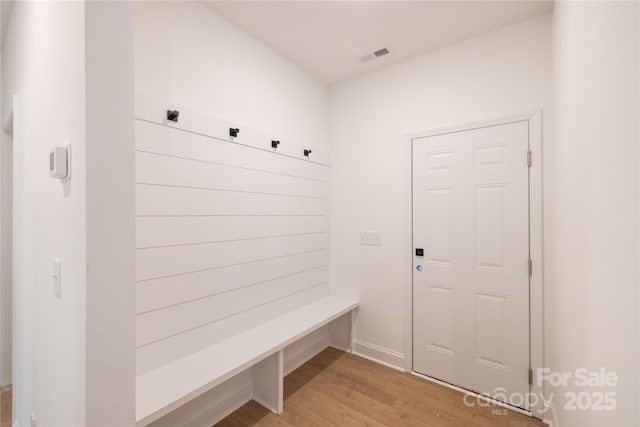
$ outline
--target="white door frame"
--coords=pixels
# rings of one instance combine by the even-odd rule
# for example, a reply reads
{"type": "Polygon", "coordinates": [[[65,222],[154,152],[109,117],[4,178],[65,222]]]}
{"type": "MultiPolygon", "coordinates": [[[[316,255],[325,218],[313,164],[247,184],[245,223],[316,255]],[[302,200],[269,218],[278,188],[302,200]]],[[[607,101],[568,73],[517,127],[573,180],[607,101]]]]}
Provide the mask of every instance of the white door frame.
{"type": "MultiPolygon", "coordinates": [[[[13,382],[13,338],[8,344],[6,335],[7,327],[11,327],[11,338],[15,332],[13,328],[14,323],[13,314],[15,310],[14,303],[13,277],[6,283],[6,271],[10,265],[13,272],[13,230],[11,230],[11,241],[7,249],[5,241],[0,248],[0,301],[0,345],[0,391],[5,391],[13,382]],[[11,320],[8,325],[4,323],[7,315],[4,310],[6,303],[5,299],[9,290],[11,290],[11,320]],[[10,373],[5,370],[7,363],[7,359],[11,360],[10,373]]],[[[14,123],[13,101],[9,107],[9,113],[6,120],[2,126],[2,136],[0,141],[1,147],[0,160],[2,164],[0,168],[0,235],[3,241],[7,239],[5,232],[5,223],[9,216],[11,228],[13,223],[13,200],[10,205],[4,206],[8,196],[4,193],[8,185],[13,189],[13,178],[8,175],[4,168],[8,163],[12,164],[9,173],[13,174],[13,158],[4,158],[8,151],[4,148],[9,144],[13,145],[14,123]],[[9,179],[7,184],[3,179],[9,179]]],[[[13,191],[9,194],[13,198],[13,191]]]]}
{"type": "MultiPolygon", "coordinates": [[[[494,119],[471,123],[440,128],[407,134],[412,147],[415,139],[524,121],[529,123],[529,148],[532,162],[529,172],[530,258],[532,262],[532,273],[530,279],[530,366],[534,374],[530,392],[539,398],[534,398],[531,407],[531,414],[537,418],[543,419],[546,408],[542,401],[542,397],[546,397],[544,387],[536,381],[538,369],[544,368],[543,309],[543,245],[543,233],[542,214],[543,210],[542,189],[542,110],[494,119]]],[[[411,279],[405,294],[405,303],[409,309],[405,311],[405,372],[413,372],[413,279],[411,279]]],[[[413,253],[413,208],[411,208],[411,236],[412,246],[409,253],[413,253]]],[[[413,172],[411,168],[411,195],[413,195],[413,172]]]]}

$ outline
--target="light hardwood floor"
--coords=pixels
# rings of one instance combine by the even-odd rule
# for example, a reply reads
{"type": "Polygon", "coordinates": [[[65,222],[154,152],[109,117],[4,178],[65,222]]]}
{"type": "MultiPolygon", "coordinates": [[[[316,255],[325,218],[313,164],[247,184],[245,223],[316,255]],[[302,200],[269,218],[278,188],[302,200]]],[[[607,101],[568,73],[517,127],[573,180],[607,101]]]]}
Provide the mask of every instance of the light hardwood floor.
{"type": "MultiPolygon", "coordinates": [[[[279,416],[270,412],[255,402],[251,401],[219,423],[218,427],[273,426],[295,427],[356,426],[477,426],[511,426],[540,427],[545,425],[535,419],[510,411],[505,415],[492,415],[492,408],[468,407],[464,405],[461,393],[337,350],[328,348],[285,378],[285,397],[284,412],[279,416]]],[[[11,389],[0,394],[0,427],[11,427],[11,389]]]]}
{"type": "Polygon", "coordinates": [[[405,373],[399,372],[367,360],[332,348],[328,348],[285,378],[284,384],[285,390],[284,412],[280,415],[275,415],[253,401],[248,403],[215,426],[221,427],[260,426],[308,427],[335,426],[343,427],[352,426],[507,426],[545,426],[541,421],[510,411],[503,415],[492,415],[492,409],[504,409],[499,407],[467,407],[463,402],[463,394],[405,373]]]}
{"type": "Polygon", "coordinates": [[[0,427],[11,427],[12,409],[12,392],[10,387],[9,389],[0,393],[0,427]]]}

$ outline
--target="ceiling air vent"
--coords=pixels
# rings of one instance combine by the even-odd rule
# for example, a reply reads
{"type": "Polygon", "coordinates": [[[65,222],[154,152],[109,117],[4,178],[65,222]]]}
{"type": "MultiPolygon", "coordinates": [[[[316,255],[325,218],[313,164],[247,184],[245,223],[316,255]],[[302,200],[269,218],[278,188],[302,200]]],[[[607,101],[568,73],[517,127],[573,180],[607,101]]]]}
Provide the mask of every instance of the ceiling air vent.
{"type": "Polygon", "coordinates": [[[383,48],[374,52],[373,53],[376,57],[380,57],[390,53],[388,49],[387,48],[383,48]]]}
{"type": "Polygon", "coordinates": [[[385,55],[389,54],[390,52],[388,48],[383,48],[378,50],[361,57],[359,62],[367,62],[385,55]]]}

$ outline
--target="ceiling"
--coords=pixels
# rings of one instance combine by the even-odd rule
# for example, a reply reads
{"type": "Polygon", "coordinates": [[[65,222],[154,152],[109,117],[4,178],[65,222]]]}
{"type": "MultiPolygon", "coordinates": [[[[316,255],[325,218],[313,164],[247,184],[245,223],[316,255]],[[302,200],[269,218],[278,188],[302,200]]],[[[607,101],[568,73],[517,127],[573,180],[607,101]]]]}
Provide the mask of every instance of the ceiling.
{"type": "Polygon", "coordinates": [[[450,1],[207,1],[207,5],[237,26],[263,42],[321,80],[330,84],[381,68],[463,39],[507,25],[552,10],[552,1],[450,1]],[[362,63],[360,58],[382,48],[387,48],[392,52],[385,56],[362,63]]]}

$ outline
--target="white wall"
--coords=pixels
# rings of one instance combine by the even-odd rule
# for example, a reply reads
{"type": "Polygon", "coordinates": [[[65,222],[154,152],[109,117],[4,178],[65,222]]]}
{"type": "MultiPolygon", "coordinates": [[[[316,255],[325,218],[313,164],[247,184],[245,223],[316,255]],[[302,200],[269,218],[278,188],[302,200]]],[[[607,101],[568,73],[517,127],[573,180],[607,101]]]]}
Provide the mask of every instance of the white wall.
{"type": "Polygon", "coordinates": [[[426,54],[399,64],[331,87],[330,110],[330,137],[333,169],[332,173],[331,246],[332,285],[339,291],[352,284],[361,302],[356,330],[357,350],[403,367],[403,358],[410,338],[406,321],[411,309],[407,302],[411,284],[412,263],[411,232],[411,148],[407,133],[543,109],[543,120],[548,116],[551,100],[551,15],[545,14],[426,54]],[[358,246],[358,231],[381,231],[383,246],[358,246]]]}
{"type": "MultiPolygon", "coordinates": [[[[547,332],[548,364],[553,370],[572,371],[580,367],[596,370],[601,367],[618,374],[618,387],[607,389],[617,393],[616,411],[563,411],[565,389],[555,389],[560,425],[634,425],[638,425],[639,378],[638,363],[638,282],[638,189],[639,61],[638,2],[558,2],[555,6],[553,22],[554,40],[554,101],[556,134],[547,154],[552,160],[547,180],[553,183],[553,191],[549,195],[547,222],[547,332]]],[[[575,392],[592,392],[590,388],[568,387],[575,392]]]]}
{"type": "Polygon", "coordinates": [[[2,215],[1,213],[0,238],[1,242],[0,251],[2,257],[0,282],[1,320],[1,349],[0,386],[5,387],[12,384],[12,369],[13,313],[12,304],[13,298],[12,279],[13,275],[12,262],[12,247],[13,243],[12,232],[13,223],[12,219],[13,203],[12,185],[13,177],[13,153],[12,130],[8,128],[9,132],[2,132],[1,164],[0,169],[2,215]]]}
{"type": "MultiPolygon", "coordinates": [[[[328,89],[325,85],[225,20],[200,2],[138,2],[136,7],[136,89],[139,104],[148,99],[167,103],[166,109],[179,106],[198,114],[204,124],[207,116],[226,119],[240,125],[240,141],[249,131],[242,132],[243,125],[288,139],[295,143],[326,146],[328,89]]],[[[184,334],[170,334],[157,342],[147,342],[143,326],[156,323],[145,320],[165,316],[164,311],[140,314],[138,325],[138,371],[143,372],[175,358],[176,348],[181,349],[180,357],[211,342],[217,335],[209,332],[206,339],[197,338],[203,331],[190,325],[184,334]]],[[[149,273],[143,274],[145,267],[154,256],[170,252],[228,250],[217,245],[204,245],[143,249],[138,252],[139,278],[148,280],[149,273]]],[[[304,170],[300,160],[276,158],[253,168],[273,169],[277,165],[304,170]]],[[[238,189],[236,184],[258,189],[258,183],[247,182],[240,170],[225,188],[238,189]]],[[[184,174],[177,169],[161,178],[164,182],[184,181],[184,174]]],[[[167,138],[175,140],[177,149],[184,144],[177,138],[198,139],[195,135],[181,137],[173,131],[167,131],[167,138]]],[[[157,213],[172,206],[149,208],[143,203],[138,203],[138,211],[157,213]]],[[[243,160],[240,154],[227,162],[237,164],[251,160],[255,155],[248,152],[243,160]]],[[[216,170],[216,166],[199,164],[208,169],[199,176],[203,179],[216,170]]],[[[140,123],[139,144],[145,143],[145,123],[140,123]]],[[[140,179],[145,182],[144,172],[148,163],[141,160],[138,168],[141,172],[140,179]]],[[[153,287],[153,282],[139,284],[139,294],[144,295],[145,287],[153,287]]],[[[230,150],[243,150],[222,144],[220,156],[230,150]]],[[[247,241],[248,249],[268,243],[247,241]]],[[[216,234],[213,223],[204,233],[216,234]]],[[[227,209],[231,214],[238,208],[232,203],[227,209]]],[[[200,157],[207,154],[201,150],[208,145],[199,145],[200,157]]],[[[183,110],[182,124],[190,120],[183,110]]],[[[300,174],[318,173],[318,167],[300,174]]],[[[161,334],[161,329],[153,325],[155,335],[161,334]]],[[[193,274],[177,278],[190,281],[193,274]]],[[[207,328],[219,328],[217,324],[209,322],[207,328]]],[[[274,209],[274,202],[260,198],[274,209]]],[[[235,330],[239,326],[237,321],[232,327],[226,330],[235,330]]],[[[213,197],[211,192],[205,192],[202,197],[213,197]]],[[[261,207],[255,206],[251,212],[259,212],[261,207]]],[[[240,251],[246,257],[250,257],[249,251],[240,251]]],[[[263,158],[268,159],[269,154],[259,153],[263,158]]],[[[159,159],[151,155],[151,164],[159,159]]],[[[150,145],[149,150],[161,150],[150,145]]],[[[307,239],[316,239],[322,236],[311,236],[307,239]]],[[[217,310],[210,311],[209,318],[217,310]]],[[[159,128],[151,126],[156,133],[159,128]]]]}
{"type": "Polygon", "coordinates": [[[14,108],[14,219],[16,234],[14,282],[17,289],[14,386],[14,419],[20,426],[29,425],[33,413],[39,426],[59,425],[76,426],[103,423],[126,426],[133,423],[134,373],[133,220],[133,11],[128,12],[130,27],[126,29],[126,5],[110,6],[118,11],[110,15],[108,2],[16,2],[2,51],[2,123],[6,120],[13,94],[17,96],[14,108]],[[52,146],[68,144],[72,147],[71,180],[63,183],[49,177],[48,156],[52,146]],[[62,260],[62,283],[61,300],[54,295],[51,276],[54,258],[62,260]],[[118,64],[118,72],[110,71],[104,64],[118,64]],[[131,329],[118,322],[128,319],[131,329]],[[116,205],[118,213],[109,212],[116,205]],[[117,170],[117,178],[109,176],[117,170]]]}
{"type": "MultiPolygon", "coordinates": [[[[13,299],[12,280],[12,246],[13,242],[12,235],[12,202],[13,198],[12,189],[13,174],[12,167],[13,160],[12,139],[12,124],[2,123],[2,129],[0,145],[0,203],[1,207],[0,218],[0,343],[0,387],[6,387],[12,384],[12,365],[13,339],[12,334],[13,330],[12,321],[13,316],[12,303],[13,299]]],[[[13,2],[0,3],[0,34],[4,34],[7,29],[13,2]]]]}
{"type": "Polygon", "coordinates": [[[28,425],[32,411],[41,424],[59,424],[80,425],[84,423],[85,307],[85,208],[86,204],[84,178],[85,93],[84,65],[84,6],[83,2],[51,3],[17,2],[15,6],[4,46],[2,62],[2,106],[11,105],[11,97],[16,93],[19,99],[14,112],[15,193],[18,198],[14,218],[18,227],[20,243],[15,254],[19,262],[15,280],[18,294],[16,376],[17,386],[15,390],[16,418],[20,425],[28,425]],[[73,144],[72,174],[77,178],[64,185],[48,176],[47,158],[50,148],[58,144],[73,144]],[[54,296],[50,276],[54,257],[63,260],[64,282],[60,301],[54,296]]]}
{"type": "MultiPolygon", "coordinates": [[[[288,137],[323,145],[329,129],[333,163],[331,224],[332,282],[335,292],[346,292],[352,285],[361,300],[356,339],[386,351],[392,362],[401,363],[406,347],[406,295],[411,283],[411,184],[409,132],[541,109],[546,120],[551,110],[551,16],[544,15],[431,52],[401,64],[336,85],[330,91],[323,85],[199,3],[136,4],[136,91],[288,137]],[[383,247],[358,246],[358,231],[382,231],[383,247]]],[[[606,367],[619,373],[618,410],[613,413],[561,412],[561,425],[638,424],[638,148],[638,53],[637,4],[588,4],[557,4],[553,22],[556,44],[554,73],[557,134],[545,123],[545,247],[547,322],[546,359],[554,369],[606,367]]],[[[84,177],[87,163],[102,164],[85,149],[85,111],[99,112],[96,101],[85,94],[85,6],[82,2],[16,3],[2,61],[2,105],[6,106],[14,92],[19,95],[16,141],[18,199],[16,217],[24,244],[18,248],[21,308],[17,337],[21,363],[17,376],[23,386],[15,391],[20,424],[26,425],[33,410],[41,425],[81,425],[87,422],[86,388],[97,387],[98,377],[86,378],[86,358],[95,357],[100,345],[85,347],[86,310],[98,307],[99,292],[88,303],[86,290],[87,227],[96,223],[85,217],[100,205],[88,202],[84,177]],[[45,159],[52,144],[73,144],[73,180],[63,185],[49,178],[45,159]],[[63,299],[55,300],[48,275],[53,257],[63,259],[63,299]]],[[[97,375],[127,356],[126,352],[98,363],[89,374],[97,375]]],[[[127,284],[126,271],[119,281],[117,289],[127,284]]],[[[115,344],[126,346],[129,338],[115,344]]]]}
{"type": "MultiPolygon", "coordinates": [[[[12,384],[13,356],[13,298],[12,279],[13,275],[12,266],[12,213],[13,209],[12,204],[13,197],[12,190],[13,173],[12,168],[13,157],[12,142],[12,126],[8,126],[1,132],[0,165],[0,203],[2,207],[0,215],[0,329],[0,387],[5,388],[12,384]]],[[[0,2],[0,46],[5,37],[12,11],[14,0],[0,2]]],[[[9,123],[2,123],[3,128],[9,123]]]]}
{"type": "Polygon", "coordinates": [[[250,127],[316,145],[326,145],[328,87],[198,2],[138,2],[136,6],[136,92],[162,101],[172,102],[209,115],[246,125],[250,127]]]}
{"type": "Polygon", "coordinates": [[[133,425],[135,414],[135,266],[134,115],[135,96],[134,79],[134,8],[132,2],[88,1],[85,5],[85,69],[86,97],[85,108],[86,130],[86,410],[84,425],[124,426],[133,425]]]}
{"type": "MultiPolygon", "coordinates": [[[[199,2],[137,2],[136,7],[136,88],[138,107],[146,100],[156,100],[170,108],[182,109],[178,125],[190,123],[207,124],[207,117],[225,119],[241,128],[239,141],[250,133],[242,127],[263,131],[298,144],[326,147],[328,124],[328,87],[266,46],[242,31],[199,2]],[[202,120],[195,120],[190,112],[197,114],[202,120]]],[[[289,272],[302,270],[300,262],[296,265],[285,259],[283,263],[276,260],[247,266],[235,273],[231,266],[199,274],[141,281],[138,286],[140,307],[162,304],[168,298],[178,298],[198,282],[207,293],[223,286],[233,291],[192,304],[185,304],[140,315],[138,325],[138,369],[140,373],[201,348],[235,332],[324,295],[329,291],[327,286],[313,288],[259,308],[246,310],[266,297],[258,289],[240,299],[233,297],[242,293],[233,289],[258,274],[268,278],[274,275],[276,263],[289,272]],[[180,317],[180,322],[171,321],[163,328],[158,321],[171,315],[180,317]],[[163,298],[154,298],[151,290],[164,285],[163,298]],[[168,326],[187,325],[177,333],[165,334],[168,326]],[[241,309],[243,313],[218,321],[219,313],[232,314],[241,309]],[[200,324],[207,322],[202,328],[187,324],[195,314],[200,324]],[[146,344],[150,331],[162,338],[146,344]],[[180,314],[179,309],[185,309],[188,315],[180,314]]],[[[288,250],[295,240],[305,239],[305,245],[327,237],[316,235],[269,240],[171,247],[172,236],[176,230],[182,243],[221,240],[222,233],[232,240],[241,236],[250,237],[273,232],[275,221],[265,221],[261,227],[239,226],[220,227],[221,222],[203,218],[196,225],[195,220],[182,221],[183,226],[160,226],[164,234],[158,235],[150,225],[159,224],[156,218],[140,218],[138,232],[140,247],[167,246],[139,251],[138,266],[140,278],[161,276],[158,271],[184,266],[200,260],[204,267],[211,266],[211,256],[223,263],[228,256],[216,257],[212,254],[231,254],[244,261],[255,257],[256,251],[288,250]],[[194,224],[202,229],[202,233],[188,235],[185,230],[194,224]],[[160,256],[170,255],[171,263],[159,264],[160,256]],[[150,236],[163,243],[149,245],[150,236]],[[238,250],[244,244],[247,250],[238,250]]],[[[328,172],[318,165],[306,167],[303,161],[248,149],[222,142],[208,143],[205,137],[139,122],[136,144],[148,151],[165,150],[165,154],[180,154],[189,149],[199,157],[214,160],[223,156],[224,163],[274,171],[286,168],[293,175],[323,177],[328,172]]],[[[140,182],[176,183],[196,174],[201,181],[221,174],[215,164],[192,166],[182,158],[172,173],[148,174],[162,158],[140,154],[137,170],[140,182]],[[202,171],[184,172],[190,166],[202,171]]],[[[173,206],[169,203],[138,203],[137,211],[154,214],[207,208],[209,215],[212,204],[197,203],[211,198],[214,192],[208,192],[181,206],[173,206]]],[[[186,421],[216,402],[209,399],[197,399],[167,416],[161,423],[174,424],[176,419],[186,421]]],[[[250,173],[239,169],[228,173],[224,188],[237,191],[242,186],[257,191],[264,191],[263,183],[248,180],[250,173]]],[[[244,207],[247,213],[258,213],[264,209],[274,209],[288,213],[281,199],[259,196],[244,207]]],[[[326,274],[323,268],[287,285],[286,278],[261,286],[281,293],[293,284],[299,287],[321,274],[324,283],[326,274]]],[[[216,205],[232,214],[238,212],[238,201],[216,205]]],[[[251,224],[251,217],[243,218],[228,216],[229,224],[251,224]]],[[[326,251],[306,258],[307,262],[326,261],[326,251]]],[[[282,227],[296,227],[297,222],[292,221],[282,227]]],[[[322,203],[324,213],[326,200],[313,200],[322,203]]],[[[213,135],[223,139],[227,135],[213,135]]]]}
{"type": "Polygon", "coordinates": [[[220,132],[208,131],[216,119],[181,107],[178,123],[170,126],[162,124],[167,110],[166,104],[159,103],[145,113],[138,98],[139,111],[136,122],[136,262],[136,344],[136,367],[139,375],[186,356],[318,299],[328,294],[328,249],[327,215],[328,167],[300,158],[267,151],[272,139],[266,135],[250,138],[250,129],[242,127],[235,144],[227,141],[229,125],[212,126],[220,132]]]}

